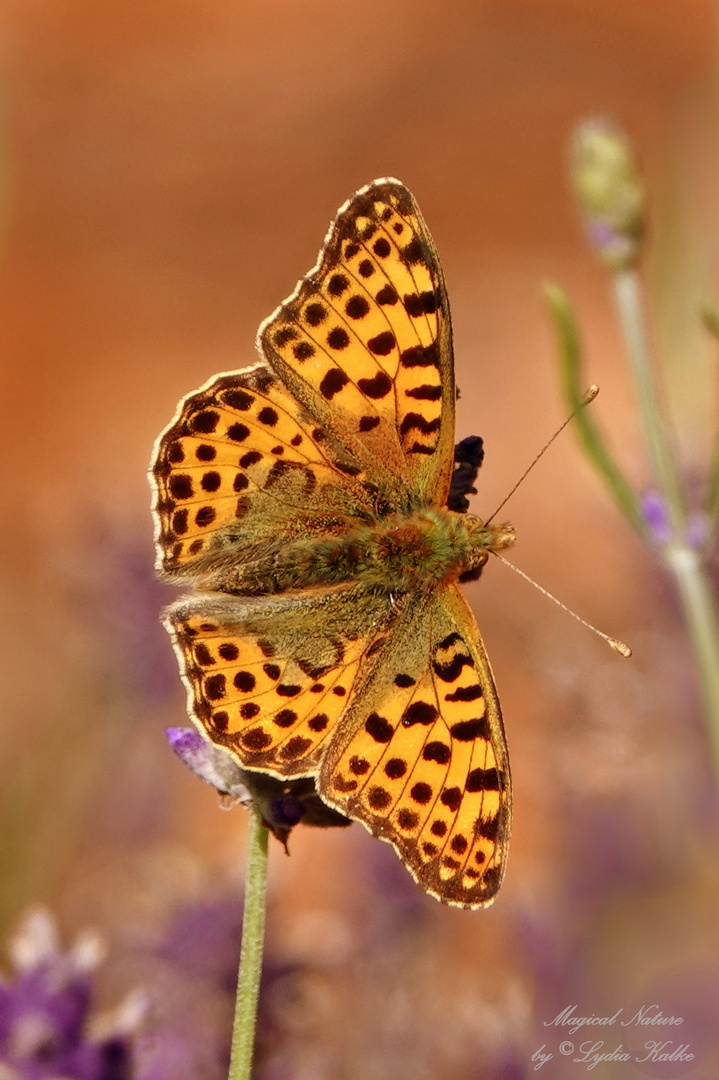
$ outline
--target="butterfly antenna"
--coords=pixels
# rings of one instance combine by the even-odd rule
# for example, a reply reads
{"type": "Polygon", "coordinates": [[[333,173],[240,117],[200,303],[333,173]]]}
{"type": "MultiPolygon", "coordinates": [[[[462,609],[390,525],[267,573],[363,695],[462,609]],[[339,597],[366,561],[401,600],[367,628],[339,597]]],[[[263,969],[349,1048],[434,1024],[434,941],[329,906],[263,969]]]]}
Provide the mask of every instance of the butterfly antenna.
{"type": "Polygon", "coordinates": [[[553,442],[580,410],[592,402],[599,392],[599,387],[594,383],[586,391],[577,407],[565,420],[544,445],[490,517],[485,521],[485,525],[490,524],[541,458],[553,442]]]}
{"type": "Polygon", "coordinates": [[[490,552],[504,564],[525,580],[532,585],[564,611],[584,626],[606,641],[611,648],[627,659],[633,654],[631,648],[619,640],[604,633],[574,612],[547,590],[541,586],[528,575],[495,551],[490,552]]]}

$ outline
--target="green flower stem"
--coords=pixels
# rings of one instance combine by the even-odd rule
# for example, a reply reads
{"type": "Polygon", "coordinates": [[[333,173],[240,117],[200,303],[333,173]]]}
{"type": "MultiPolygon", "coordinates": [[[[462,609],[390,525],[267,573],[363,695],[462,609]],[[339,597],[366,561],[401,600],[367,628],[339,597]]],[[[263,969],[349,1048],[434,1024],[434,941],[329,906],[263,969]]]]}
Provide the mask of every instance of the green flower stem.
{"type": "Polygon", "coordinates": [[[683,493],[652,367],[644,326],[640,283],[636,272],[630,269],[616,273],[613,277],[617,306],[638,391],[643,419],[656,479],[666,504],[673,535],[672,540],[662,548],[662,557],[675,576],[698,668],[706,706],[709,734],[716,776],[719,781],[719,623],[710,582],[700,556],[688,543],[686,538],[687,512],[683,493]]]}
{"type": "MultiPolygon", "coordinates": [[[[709,526],[706,537],[704,550],[708,553],[713,547],[719,525],[719,432],[717,432],[711,469],[709,476],[709,483],[705,508],[709,526]]],[[[702,311],[702,320],[706,329],[719,345],[719,310],[713,305],[706,304],[702,311]]]]}
{"type": "Polygon", "coordinates": [[[664,556],[675,575],[700,675],[707,713],[708,729],[716,776],[719,781],[719,623],[710,584],[698,553],[687,546],[669,545],[664,551],[664,556]]]}
{"type": "Polygon", "coordinates": [[[604,479],[611,494],[620,510],[639,533],[646,538],[647,530],[637,497],[613,456],[600,430],[583,401],[586,390],[582,370],[582,349],[575,316],[567,296],[558,285],[551,283],[545,286],[545,299],[554,328],[560,360],[560,368],[563,392],[570,411],[575,414],[573,421],[576,433],[590,460],[604,479]]]}
{"type": "Polygon", "coordinates": [[[640,406],[656,481],[665,499],[674,537],[683,539],[687,522],[686,506],[655,378],[646,337],[640,281],[635,269],[627,269],[613,275],[615,298],[639,397],[640,406]]]}
{"type": "Polygon", "coordinates": [[[257,809],[252,808],[248,842],[247,873],[238,982],[233,1029],[230,1067],[227,1080],[251,1080],[264,940],[266,901],[268,832],[257,809]]]}

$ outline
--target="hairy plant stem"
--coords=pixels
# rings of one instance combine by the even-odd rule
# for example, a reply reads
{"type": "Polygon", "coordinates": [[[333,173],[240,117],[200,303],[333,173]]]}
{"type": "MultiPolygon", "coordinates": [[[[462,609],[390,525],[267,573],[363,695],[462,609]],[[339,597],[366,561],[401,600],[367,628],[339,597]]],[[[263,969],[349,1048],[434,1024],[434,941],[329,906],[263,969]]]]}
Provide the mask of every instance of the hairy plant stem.
{"type": "Polygon", "coordinates": [[[268,832],[256,807],[252,807],[247,856],[247,871],[237,992],[233,1025],[231,1056],[228,1080],[251,1080],[263,952],[266,902],[268,832]]]}

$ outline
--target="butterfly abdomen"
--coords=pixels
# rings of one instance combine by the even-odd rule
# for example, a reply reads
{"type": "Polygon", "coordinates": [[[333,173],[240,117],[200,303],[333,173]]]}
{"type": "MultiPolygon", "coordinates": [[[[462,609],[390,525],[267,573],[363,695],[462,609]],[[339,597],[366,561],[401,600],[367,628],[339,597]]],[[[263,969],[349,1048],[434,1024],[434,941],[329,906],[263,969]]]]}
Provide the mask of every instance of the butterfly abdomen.
{"type": "Polygon", "coordinates": [[[247,594],[279,593],[351,582],[386,592],[404,592],[434,583],[457,580],[462,574],[482,566],[491,550],[500,550],[513,542],[515,533],[509,525],[487,526],[477,517],[436,509],[424,509],[408,515],[396,515],[356,527],[339,536],[316,537],[287,543],[277,552],[236,568],[232,580],[225,580],[223,587],[247,594]]]}

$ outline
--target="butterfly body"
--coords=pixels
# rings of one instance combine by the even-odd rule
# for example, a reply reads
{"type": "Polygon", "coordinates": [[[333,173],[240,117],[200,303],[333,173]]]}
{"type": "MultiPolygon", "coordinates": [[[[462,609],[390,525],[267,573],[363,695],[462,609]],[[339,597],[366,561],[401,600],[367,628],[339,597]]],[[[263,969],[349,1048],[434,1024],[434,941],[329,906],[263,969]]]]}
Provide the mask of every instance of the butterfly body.
{"type": "Polygon", "coordinates": [[[236,559],[218,576],[216,583],[223,591],[243,595],[262,595],[349,583],[394,594],[429,587],[437,583],[455,581],[467,573],[480,568],[487,560],[489,550],[498,551],[514,542],[514,534],[510,525],[487,526],[477,517],[440,509],[426,508],[409,515],[393,514],[349,528],[344,534],[298,538],[264,555],[255,551],[253,560],[241,562],[236,559]]]}
{"type": "Polygon", "coordinates": [[[257,334],[261,361],[253,367],[218,375],[181,401],[176,416],[157,441],[152,464],[158,569],[166,578],[191,585],[197,590],[171,607],[164,617],[179,659],[191,716],[203,736],[230,751],[244,769],[282,779],[311,778],[322,801],[390,843],[426,893],[460,907],[490,904],[502,881],[510,830],[510,772],[499,703],[484,646],[458,583],[515,540],[511,525],[486,525],[480,518],[446,509],[453,472],[455,392],[449,307],[438,255],[413,197],[399,181],[384,178],[363,188],[338,211],[315,266],[257,334]]]}

